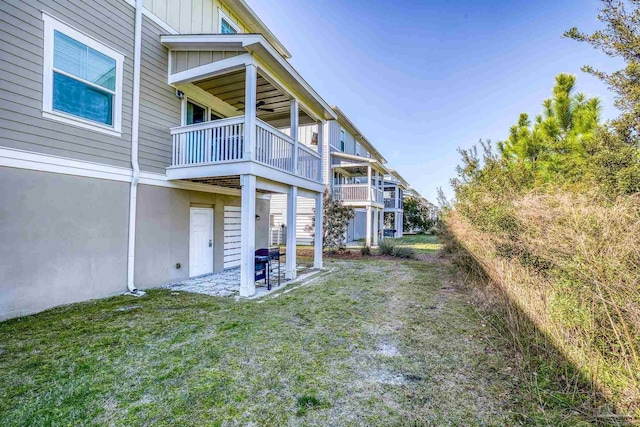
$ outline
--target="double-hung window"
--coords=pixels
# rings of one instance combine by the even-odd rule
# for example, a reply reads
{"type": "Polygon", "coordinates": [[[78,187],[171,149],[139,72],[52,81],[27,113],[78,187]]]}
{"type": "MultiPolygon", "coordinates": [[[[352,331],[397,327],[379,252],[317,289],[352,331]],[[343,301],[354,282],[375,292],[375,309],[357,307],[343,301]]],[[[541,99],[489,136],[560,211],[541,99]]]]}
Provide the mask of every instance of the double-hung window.
{"type": "Polygon", "coordinates": [[[340,148],[341,152],[345,152],[345,131],[343,130],[341,130],[340,137],[340,148]]]}
{"type": "Polygon", "coordinates": [[[121,134],[122,96],[122,73],[124,56],[90,37],[56,20],[47,14],[43,14],[44,26],[43,117],[117,136],[121,134]]]}

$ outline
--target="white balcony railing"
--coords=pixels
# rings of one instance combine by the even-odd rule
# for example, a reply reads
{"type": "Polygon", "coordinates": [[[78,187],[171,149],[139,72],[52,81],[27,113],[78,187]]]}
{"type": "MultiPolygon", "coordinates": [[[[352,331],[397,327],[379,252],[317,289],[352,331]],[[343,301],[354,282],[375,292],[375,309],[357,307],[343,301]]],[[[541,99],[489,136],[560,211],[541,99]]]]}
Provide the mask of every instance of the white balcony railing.
{"type": "Polygon", "coordinates": [[[299,143],[297,154],[297,165],[294,165],[294,153],[295,145],[293,139],[277,129],[258,119],[256,123],[256,137],[251,150],[254,154],[253,159],[246,158],[244,143],[245,119],[243,115],[242,117],[224,119],[191,125],[172,128],[171,133],[173,139],[172,158],[172,167],[207,165],[225,162],[244,161],[252,160],[286,172],[318,182],[321,182],[321,156],[309,147],[299,143]]]}
{"type": "Polygon", "coordinates": [[[317,181],[321,181],[321,156],[317,152],[303,144],[299,143],[298,148],[298,174],[302,177],[317,181]]]}
{"type": "Polygon", "coordinates": [[[337,185],[333,187],[333,197],[344,202],[372,202],[382,204],[383,202],[383,191],[377,188],[371,187],[367,184],[345,184],[341,185],[337,185]]]}
{"type": "Polygon", "coordinates": [[[256,161],[292,173],[294,172],[293,159],[294,141],[288,136],[277,129],[260,120],[257,120],[256,141],[256,161]]]}
{"type": "Polygon", "coordinates": [[[185,166],[242,160],[244,151],[243,141],[244,137],[244,117],[213,121],[180,127],[171,129],[171,134],[173,139],[172,166],[185,166]]]}

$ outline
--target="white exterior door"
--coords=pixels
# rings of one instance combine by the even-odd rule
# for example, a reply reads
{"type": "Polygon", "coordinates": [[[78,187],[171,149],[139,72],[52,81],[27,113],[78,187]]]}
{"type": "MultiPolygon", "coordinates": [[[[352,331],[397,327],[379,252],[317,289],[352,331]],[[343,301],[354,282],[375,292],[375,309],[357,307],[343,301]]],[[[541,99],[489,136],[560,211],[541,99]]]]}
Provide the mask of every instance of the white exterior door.
{"type": "Polygon", "coordinates": [[[190,208],[190,241],[189,264],[189,273],[190,277],[205,275],[213,272],[213,208],[190,208]]]}

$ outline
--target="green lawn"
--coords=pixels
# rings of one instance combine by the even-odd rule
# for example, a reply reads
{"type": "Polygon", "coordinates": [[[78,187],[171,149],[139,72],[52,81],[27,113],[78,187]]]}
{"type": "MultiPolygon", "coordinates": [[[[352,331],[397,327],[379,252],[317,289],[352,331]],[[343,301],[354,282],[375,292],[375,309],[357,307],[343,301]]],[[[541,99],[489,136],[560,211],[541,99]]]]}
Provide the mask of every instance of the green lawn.
{"type": "MultiPolygon", "coordinates": [[[[162,290],[151,291],[145,298],[118,297],[55,309],[36,315],[0,323],[0,422],[1,426],[90,425],[255,425],[380,426],[405,425],[512,425],[527,421],[536,399],[524,393],[512,355],[478,316],[470,304],[468,291],[452,276],[449,265],[440,259],[429,262],[366,258],[362,260],[330,259],[325,263],[330,272],[293,291],[262,300],[240,301],[162,290]]],[[[431,237],[407,237],[403,242],[418,245],[420,250],[429,251],[437,242],[431,237]]]]}
{"type": "Polygon", "coordinates": [[[442,244],[438,240],[437,236],[433,235],[406,235],[399,239],[394,239],[394,242],[401,246],[409,246],[413,248],[417,253],[422,254],[427,254],[432,255],[437,253],[442,248],[442,244]]]}

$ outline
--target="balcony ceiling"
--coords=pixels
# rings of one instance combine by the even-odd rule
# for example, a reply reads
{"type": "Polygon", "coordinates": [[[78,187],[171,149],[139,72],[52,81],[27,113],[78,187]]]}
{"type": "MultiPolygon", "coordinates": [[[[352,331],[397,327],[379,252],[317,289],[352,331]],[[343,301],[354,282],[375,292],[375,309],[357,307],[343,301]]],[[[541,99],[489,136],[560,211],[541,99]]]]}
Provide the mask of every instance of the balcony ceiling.
{"type": "MultiPolygon", "coordinates": [[[[277,88],[259,73],[257,80],[257,102],[265,102],[257,112],[257,116],[262,120],[278,128],[290,127],[290,97],[277,88]],[[265,110],[274,110],[273,112],[265,110]]],[[[197,86],[220,99],[226,103],[239,110],[244,111],[245,91],[245,71],[241,70],[195,82],[193,83],[197,86]]],[[[302,108],[299,113],[299,121],[300,125],[313,124],[313,120],[302,108]]]]}

